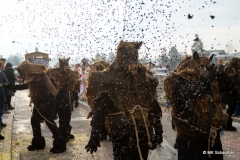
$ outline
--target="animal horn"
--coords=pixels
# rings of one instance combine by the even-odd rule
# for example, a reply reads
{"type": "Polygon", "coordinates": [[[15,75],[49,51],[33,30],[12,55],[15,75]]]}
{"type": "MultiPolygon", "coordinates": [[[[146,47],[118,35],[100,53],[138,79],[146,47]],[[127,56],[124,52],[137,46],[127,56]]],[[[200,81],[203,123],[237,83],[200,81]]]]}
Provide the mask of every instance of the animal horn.
{"type": "Polygon", "coordinates": [[[211,62],[214,56],[214,54],[212,54],[209,58],[210,63],[211,62]]]}
{"type": "Polygon", "coordinates": [[[141,47],[142,43],[142,41],[140,42],[136,42],[135,46],[133,46],[137,49],[139,49],[141,47]]]}
{"type": "Polygon", "coordinates": [[[193,55],[194,60],[196,61],[200,59],[198,53],[196,52],[194,52],[193,55]]]}

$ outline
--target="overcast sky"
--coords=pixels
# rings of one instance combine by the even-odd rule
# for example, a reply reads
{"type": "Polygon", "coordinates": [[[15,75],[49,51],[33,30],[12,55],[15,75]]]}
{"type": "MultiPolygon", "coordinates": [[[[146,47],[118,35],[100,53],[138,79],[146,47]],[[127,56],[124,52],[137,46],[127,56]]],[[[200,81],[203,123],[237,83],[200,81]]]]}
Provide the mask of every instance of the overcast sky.
{"type": "Polygon", "coordinates": [[[172,1],[160,0],[144,0],[140,1],[134,0],[80,0],[5,0],[0,0],[0,55],[7,57],[12,54],[25,54],[25,51],[33,52],[37,46],[40,52],[48,53],[52,56],[70,56],[75,60],[93,56],[97,53],[105,53],[114,52],[117,45],[123,37],[124,18],[125,24],[124,40],[131,41],[143,41],[145,45],[141,47],[140,53],[140,57],[153,57],[158,56],[161,52],[161,48],[166,47],[168,51],[172,46],[176,46],[178,51],[191,53],[191,46],[196,33],[197,33],[204,43],[204,49],[209,50],[213,49],[222,50],[226,50],[227,43],[232,43],[232,53],[240,52],[240,0],[182,0],[172,1]],[[193,15],[193,19],[188,19],[188,14],[193,15]],[[211,19],[210,14],[216,17],[211,19]],[[124,14],[126,9],[126,15],[124,14]]]}

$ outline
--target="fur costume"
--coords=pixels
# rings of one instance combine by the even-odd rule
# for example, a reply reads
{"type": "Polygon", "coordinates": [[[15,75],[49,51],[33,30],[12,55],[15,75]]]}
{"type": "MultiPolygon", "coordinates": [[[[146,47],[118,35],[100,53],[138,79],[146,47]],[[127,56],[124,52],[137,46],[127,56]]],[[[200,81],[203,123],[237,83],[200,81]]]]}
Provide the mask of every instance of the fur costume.
{"type": "Polygon", "coordinates": [[[28,61],[24,61],[21,65],[17,67],[17,69],[20,74],[20,75],[24,77],[24,79],[23,83],[28,85],[28,87],[30,91],[30,96],[32,104],[33,103],[38,103],[37,96],[39,88],[35,86],[38,84],[35,82],[39,81],[41,75],[43,74],[43,77],[46,84],[46,92],[50,93],[51,95],[55,97],[57,95],[57,91],[55,87],[51,81],[46,74],[47,69],[46,68],[45,66],[36,64],[32,64],[27,60],[28,61]]]}
{"type": "Polygon", "coordinates": [[[80,81],[77,81],[77,82],[72,93],[71,94],[71,101],[72,111],[73,109],[73,103],[75,106],[75,108],[77,108],[79,104],[78,99],[79,101],[79,97],[78,94],[80,91],[80,81]]]}
{"type": "Polygon", "coordinates": [[[64,59],[59,59],[60,68],[55,68],[48,70],[47,75],[48,73],[49,78],[53,80],[56,85],[57,89],[59,89],[63,87],[67,89],[66,90],[71,92],[73,91],[76,84],[79,78],[79,73],[76,71],[72,71],[68,65],[68,59],[62,58],[64,59]]]}
{"type": "Polygon", "coordinates": [[[115,159],[134,159],[138,157],[141,159],[147,159],[149,149],[155,149],[156,145],[162,142],[161,109],[156,99],[156,88],[158,84],[158,80],[144,67],[138,63],[138,50],[142,43],[136,42],[125,42],[121,41],[118,46],[116,58],[112,64],[102,71],[91,71],[88,78],[87,96],[89,105],[93,114],[91,135],[88,143],[85,148],[92,153],[97,151],[97,147],[100,147],[100,137],[103,133],[104,124],[107,117],[108,126],[111,131],[114,156],[115,159]],[[155,134],[153,134],[153,129],[155,129],[155,134]]]}
{"type": "MultiPolygon", "coordinates": [[[[112,64],[107,68],[103,71],[99,72],[92,72],[89,74],[87,91],[88,105],[92,108],[96,99],[99,98],[101,93],[107,92],[110,96],[113,101],[124,114],[126,119],[127,124],[133,124],[131,116],[128,111],[132,109],[135,105],[139,105],[143,108],[148,109],[151,100],[152,102],[156,97],[156,88],[158,84],[158,80],[144,67],[140,64],[136,63],[138,58],[138,50],[142,43],[134,42],[125,42],[121,41],[117,48],[117,53],[116,58],[112,64]]],[[[134,114],[135,118],[143,122],[143,120],[139,109],[134,114]]],[[[148,115],[147,111],[144,111],[145,119],[147,119],[148,115]]]]}
{"type": "Polygon", "coordinates": [[[107,62],[103,60],[99,60],[95,61],[91,66],[91,68],[90,72],[102,71],[111,65],[110,64],[110,63],[107,62]]]}
{"type": "MultiPolygon", "coordinates": [[[[86,76],[88,80],[88,76],[91,72],[102,71],[108,67],[109,67],[110,63],[107,62],[103,60],[98,60],[94,62],[91,66],[91,70],[89,71],[87,76],[86,76]]],[[[110,121],[110,117],[109,115],[106,119],[105,124],[106,125],[102,127],[101,132],[100,141],[107,139],[107,134],[111,135],[110,134],[110,128],[111,130],[110,121]]],[[[92,117],[94,108],[91,108],[91,110],[88,115],[87,118],[88,120],[91,116],[92,117]]]]}
{"type": "MultiPolygon", "coordinates": [[[[224,70],[229,76],[233,76],[236,75],[236,78],[239,79],[240,79],[240,59],[238,58],[231,58],[226,64],[224,70]]],[[[236,87],[236,89],[238,97],[240,97],[240,87],[239,83],[236,87]]]]}
{"type": "Polygon", "coordinates": [[[32,142],[31,144],[33,145],[28,146],[28,150],[31,151],[37,150],[44,149],[46,145],[45,142],[45,138],[42,136],[38,137],[33,137],[32,142]]]}
{"type": "MultiPolygon", "coordinates": [[[[92,72],[102,71],[108,67],[109,67],[110,63],[107,62],[103,60],[98,60],[94,62],[91,66],[91,70],[89,71],[87,77],[86,75],[87,82],[88,80],[89,74],[92,72]]],[[[91,116],[92,118],[93,110],[94,110],[93,106],[89,106],[91,107],[91,111],[90,111],[88,116],[87,117],[88,120],[91,116]]]]}
{"type": "Polygon", "coordinates": [[[28,75],[30,73],[40,72],[47,71],[47,69],[44,65],[36,64],[32,64],[27,60],[23,62],[22,63],[21,65],[17,67],[17,69],[20,75],[23,76],[28,75]]]}
{"type": "MultiPolygon", "coordinates": [[[[201,59],[195,61],[193,57],[185,57],[179,64],[171,75],[165,79],[164,84],[164,90],[167,98],[170,102],[172,106],[172,115],[178,135],[197,136],[198,131],[203,132],[201,133],[206,133],[206,126],[208,119],[208,113],[211,101],[213,100],[215,106],[213,119],[212,124],[213,127],[220,128],[225,125],[226,121],[227,121],[228,115],[223,112],[222,106],[220,100],[220,94],[218,86],[218,81],[211,82],[211,86],[207,91],[203,91],[199,96],[196,96],[195,100],[190,101],[189,104],[191,106],[194,115],[189,115],[197,119],[191,120],[189,116],[186,120],[179,117],[182,113],[180,113],[180,104],[176,102],[176,95],[172,94],[177,90],[181,88],[181,81],[190,85],[194,85],[201,77],[201,73],[199,69],[202,66],[206,66],[210,64],[211,58],[209,59],[204,55],[199,55],[201,59]],[[194,126],[190,121],[194,121],[194,126]],[[211,97],[213,93],[214,97],[211,97]]],[[[185,112],[182,109],[181,112],[185,112]]],[[[183,92],[179,94],[184,94],[183,92]]]]}
{"type": "Polygon", "coordinates": [[[55,153],[63,153],[66,149],[66,142],[65,138],[61,137],[57,137],[59,138],[54,139],[53,144],[53,148],[50,149],[50,152],[55,153]]]}
{"type": "MultiPolygon", "coordinates": [[[[52,83],[46,74],[46,69],[39,65],[32,64],[25,60],[17,69],[23,78],[24,76],[24,84],[20,85],[11,85],[10,88],[16,90],[30,89],[30,94],[31,100],[34,104],[31,120],[31,124],[33,132],[33,136],[32,143],[28,148],[29,151],[31,151],[45,148],[45,142],[44,137],[42,137],[41,131],[40,120],[44,119],[46,124],[52,133],[55,140],[53,141],[61,141],[60,133],[54,121],[54,117],[53,117],[55,109],[57,91],[52,83]],[[26,64],[30,69],[26,68],[26,64]]],[[[62,152],[66,150],[66,141],[62,143],[57,143],[60,145],[53,145],[52,152],[55,153],[60,153],[59,150],[60,147],[62,152]]]]}
{"type": "Polygon", "coordinates": [[[236,131],[237,129],[237,128],[233,126],[232,121],[233,123],[232,114],[233,116],[237,103],[239,106],[240,90],[240,81],[239,77],[240,59],[238,58],[231,58],[226,64],[224,70],[231,78],[236,84],[236,86],[234,89],[230,90],[230,89],[222,94],[221,102],[228,105],[228,107],[226,113],[229,115],[226,128],[227,131],[236,131]]]}
{"type": "Polygon", "coordinates": [[[48,75],[50,79],[52,79],[58,91],[58,93],[56,97],[57,102],[56,105],[56,112],[58,113],[59,119],[59,129],[61,134],[68,142],[69,138],[74,138],[74,136],[70,134],[72,128],[70,124],[71,118],[72,104],[73,106],[71,99],[73,93],[76,85],[79,79],[79,75],[78,71],[72,71],[69,66],[68,62],[70,58],[66,59],[64,57],[63,59],[59,59],[59,63],[60,67],[58,68],[51,69],[48,71],[48,75]]]}

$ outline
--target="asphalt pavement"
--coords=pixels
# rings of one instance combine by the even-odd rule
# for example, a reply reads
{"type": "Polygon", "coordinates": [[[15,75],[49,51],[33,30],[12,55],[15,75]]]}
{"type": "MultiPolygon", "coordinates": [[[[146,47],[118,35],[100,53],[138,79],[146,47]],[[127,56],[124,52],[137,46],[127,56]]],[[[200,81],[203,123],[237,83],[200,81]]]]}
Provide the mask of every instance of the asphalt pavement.
{"type": "MultiPolygon", "coordinates": [[[[42,150],[34,151],[28,151],[27,148],[31,143],[32,137],[32,129],[30,124],[30,120],[32,112],[32,107],[29,106],[29,99],[28,95],[29,93],[28,89],[23,91],[17,91],[14,96],[12,100],[12,105],[15,107],[15,111],[11,111],[11,114],[3,116],[3,122],[7,123],[7,127],[2,130],[2,134],[5,136],[5,140],[0,141],[0,159],[5,160],[11,160],[9,159],[18,160],[74,160],[78,159],[89,160],[97,159],[102,160],[109,159],[109,160],[113,159],[112,146],[110,141],[106,140],[101,142],[101,146],[96,153],[92,155],[86,152],[84,148],[88,141],[91,127],[90,126],[90,120],[87,120],[86,117],[90,109],[85,102],[80,101],[79,107],[74,109],[72,113],[72,119],[71,123],[72,127],[72,132],[75,136],[75,139],[71,140],[67,143],[67,149],[64,153],[58,154],[53,154],[48,151],[52,148],[53,139],[52,135],[45,123],[41,123],[42,134],[45,138],[46,142],[46,148],[42,150]]],[[[228,151],[232,154],[225,154],[223,159],[230,160],[235,160],[240,159],[240,124],[236,120],[234,124],[239,130],[235,132],[227,132],[221,137],[224,151],[228,151]]],[[[173,146],[175,142],[176,134],[172,129],[171,124],[171,110],[167,110],[164,103],[160,103],[162,107],[163,114],[162,121],[164,131],[163,135],[167,142],[172,146],[173,146]]],[[[58,126],[58,118],[56,122],[58,126]]]]}

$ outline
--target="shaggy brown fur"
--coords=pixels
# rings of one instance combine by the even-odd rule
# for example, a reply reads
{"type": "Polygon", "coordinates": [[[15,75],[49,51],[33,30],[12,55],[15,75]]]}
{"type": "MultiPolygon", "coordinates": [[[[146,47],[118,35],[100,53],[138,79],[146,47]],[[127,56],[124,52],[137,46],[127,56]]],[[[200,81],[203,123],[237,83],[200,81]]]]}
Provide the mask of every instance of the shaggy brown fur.
{"type": "Polygon", "coordinates": [[[178,65],[174,70],[174,73],[178,74],[180,76],[186,77],[192,81],[192,82],[196,82],[201,76],[202,73],[201,68],[200,66],[203,65],[205,66],[210,64],[210,62],[208,58],[203,54],[199,54],[200,59],[197,61],[193,60],[193,58],[189,56],[186,56],[178,65]]]}
{"type": "MultiPolygon", "coordinates": [[[[178,104],[174,101],[173,94],[173,90],[178,88],[173,88],[175,82],[178,81],[183,78],[187,81],[192,84],[198,80],[202,74],[199,66],[203,64],[205,65],[209,65],[210,64],[210,60],[205,56],[200,56],[200,60],[194,60],[194,58],[192,57],[185,57],[175,69],[173,73],[168,77],[165,79],[164,84],[164,89],[166,96],[166,97],[170,102],[172,105],[172,115],[180,121],[187,124],[188,125],[192,125],[190,124],[189,124],[187,119],[182,119],[178,118],[179,113],[178,112],[178,104]]],[[[218,128],[225,125],[227,121],[228,117],[228,115],[227,114],[223,112],[222,106],[220,100],[220,94],[217,81],[213,81],[211,85],[212,90],[209,89],[210,92],[206,92],[204,93],[199,97],[197,97],[195,101],[191,102],[190,106],[191,105],[198,120],[197,123],[197,128],[204,132],[206,131],[206,126],[208,118],[209,113],[208,112],[210,105],[210,104],[212,97],[209,93],[213,92],[214,98],[213,96],[215,106],[214,111],[214,117],[212,122],[212,126],[218,128]]],[[[186,131],[186,129],[183,129],[181,125],[176,124],[176,128],[178,135],[187,134],[191,136],[193,130],[186,131]]]]}
{"type": "MultiPolygon", "coordinates": [[[[95,61],[91,66],[91,69],[86,77],[87,82],[88,80],[89,75],[91,72],[102,71],[111,65],[110,64],[110,63],[107,62],[103,60],[99,60],[95,61]]],[[[91,116],[92,118],[94,108],[92,107],[91,106],[91,110],[88,115],[87,118],[88,120],[91,116]]]]}
{"type": "Polygon", "coordinates": [[[53,95],[54,96],[56,96],[57,92],[53,84],[50,80],[46,74],[46,67],[42,66],[44,65],[32,64],[28,61],[24,61],[21,65],[17,67],[18,72],[19,72],[21,77],[25,77],[24,82],[25,83],[27,84],[30,91],[30,95],[31,101],[32,102],[36,104],[37,103],[37,99],[38,87],[36,87],[36,83],[40,78],[40,74],[44,73],[44,80],[46,83],[49,93],[53,95]]]}
{"type": "Polygon", "coordinates": [[[84,76],[84,82],[87,82],[88,80],[89,75],[91,72],[102,71],[111,65],[109,64],[111,63],[106,62],[108,61],[102,60],[98,60],[94,62],[91,66],[91,68],[87,75],[84,76]]]}
{"type": "Polygon", "coordinates": [[[66,68],[66,72],[69,68],[70,70],[69,63],[70,58],[67,59],[65,58],[60,59],[59,57],[59,67],[63,72],[66,68]]]}
{"type": "Polygon", "coordinates": [[[47,69],[44,65],[36,64],[32,64],[27,60],[23,62],[22,62],[20,66],[17,67],[17,71],[18,71],[21,77],[31,73],[40,72],[47,71],[47,69]]]}
{"type": "Polygon", "coordinates": [[[109,70],[113,71],[122,70],[128,70],[129,66],[130,64],[131,66],[134,62],[136,64],[138,61],[138,49],[141,47],[142,43],[136,42],[125,42],[121,41],[118,46],[117,48],[117,52],[116,57],[114,61],[110,66],[109,70]]]}
{"type": "Polygon", "coordinates": [[[58,90],[59,89],[62,87],[66,88],[68,92],[69,91],[71,92],[73,91],[76,84],[79,79],[79,73],[76,71],[72,71],[68,65],[68,63],[69,59],[66,59],[62,58],[64,59],[59,59],[60,68],[55,68],[48,70],[47,75],[48,73],[49,78],[53,80],[58,90]],[[67,81],[67,85],[66,83],[67,81]]]}
{"type": "MultiPolygon", "coordinates": [[[[118,106],[120,110],[126,113],[126,119],[130,125],[132,124],[132,120],[130,115],[128,111],[132,109],[135,105],[139,105],[143,108],[149,109],[150,101],[153,101],[156,97],[156,88],[158,84],[158,79],[154,78],[152,74],[146,71],[146,68],[138,64],[138,50],[142,44],[138,42],[125,42],[121,41],[117,48],[117,54],[116,58],[112,64],[107,68],[103,71],[99,72],[91,72],[89,76],[88,83],[87,93],[88,101],[89,106],[93,107],[95,100],[100,97],[100,93],[106,92],[109,94],[114,103],[118,106]]],[[[141,120],[140,111],[136,111],[135,118],[141,120]]],[[[148,114],[146,113],[145,115],[147,120],[148,114]]]]}
{"type": "Polygon", "coordinates": [[[90,72],[101,71],[102,71],[106,68],[110,66],[110,63],[106,62],[108,61],[103,60],[99,60],[95,61],[91,66],[91,68],[90,72]]]}
{"type": "MultiPolygon", "coordinates": [[[[240,79],[240,59],[238,58],[231,58],[226,64],[224,70],[229,76],[232,76],[237,75],[238,79],[240,79]]],[[[236,86],[238,97],[240,97],[240,85],[236,85],[236,86]]]]}
{"type": "MultiPolygon", "coordinates": [[[[229,76],[232,76],[236,74],[239,75],[240,71],[239,72],[240,66],[240,59],[238,58],[231,58],[226,64],[224,70],[227,74],[228,73],[229,76]]],[[[240,78],[239,76],[238,78],[240,78]]]]}

